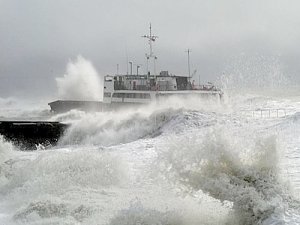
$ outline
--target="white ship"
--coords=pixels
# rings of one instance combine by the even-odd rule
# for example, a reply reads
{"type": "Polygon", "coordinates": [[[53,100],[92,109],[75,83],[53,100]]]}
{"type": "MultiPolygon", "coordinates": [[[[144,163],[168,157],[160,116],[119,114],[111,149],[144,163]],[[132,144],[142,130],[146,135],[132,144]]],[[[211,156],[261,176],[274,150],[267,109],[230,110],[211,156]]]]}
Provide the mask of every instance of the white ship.
{"type": "Polygon", "coordinates": [[[103,101],[88,101],[66,100],[59,100],[48,103],[48,104],[53,112],[62,112],[74,109],[100,111],[116,109],[126,106],[135,106],[139,104],[146,104],[154,102],[158,102],[162,99],[173,96],[188,98],[192,96],[198,96],[202,98],[214,98],[218,99],[222,98],[223,93],[221,90],[210,83],[206,85],[195,85],[195,81],[191,81],[189,61],[189,49],[188,52],[188,60],[189,76],[180,76],[169,74],[169,71],[162,71],[158,74],[156,74],[155,68],[157,57],[154,55],[152,47],[153,43],[157,38],[157,36],[152,35],[151,26],[150,24],[150,31],[149,35],[141,36],[148,39],[149,43],[149,54],[146,54],[147,64],[147,74],[142,75],[138,74],[139,65],[137,65],[136,75],[132,73],[132,62],[129,62],[130,66],[130,74],[122,75],[108,75],[104,77],[104,88],[103,101]],[[153,72],[148,70],[150,60],[153,65],[153,72]]]}

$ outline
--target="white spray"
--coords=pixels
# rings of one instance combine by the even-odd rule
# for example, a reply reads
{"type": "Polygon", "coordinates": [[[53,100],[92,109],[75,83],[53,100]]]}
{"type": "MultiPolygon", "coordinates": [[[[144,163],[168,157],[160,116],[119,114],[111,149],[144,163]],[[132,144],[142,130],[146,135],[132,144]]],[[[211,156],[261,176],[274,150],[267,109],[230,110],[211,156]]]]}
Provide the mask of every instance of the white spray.
{"type": "Polygon", "coordinates": [[[291,82],[288,77],[285,73],[281,64],[278,58],[259,55],[247,55],[243,54],[245,55],[240,55],[227,65],[223,74],[220,78],[220,82],[223,89],[236,90],[240,90],[245,91],[245,90],[258,92],[269,90],[267,91],[272,91],[284,88],[285,90],[287,86],[291,86],[291,82]]]}
{"type": "Polygon", "coordinates": [[[67,66],[66,73],[61,77],[56,78],[57,85],[58,89],[58,94],[61,99],[76,100],[94,100],[101,101],[103,97],[103,86],[98,74],[92,63],[79,55],[75,61],[70,61],[67,66]]]}
{"type": "Polygon", "coordinates": [[[201,190],[210,196],[223,202],[228,201],[233,202],[234,216],[230,220],[235,224],[266,224],[263,222],[272,217],[276,218],[277,222],[281,221],[285,209],[291,200],[288,195],[288,191],[285,186],[280,183],[278,175],[278,160],[276,139],[272,136],[265,139],[258,140],[253,147],[246,150],[244,146],[240,143],[231,144],[237,141],[228,141],[216,131],[212,131],[205,139],[203,143],[195,143],[200,139],[185,140],[181,140],[177,142],[167,151],[158,152],[162,160],[167,164],[163,171],[170,180],[175,181],[178,185],[182,185],[183,190],[193,193],[201,190]]]}

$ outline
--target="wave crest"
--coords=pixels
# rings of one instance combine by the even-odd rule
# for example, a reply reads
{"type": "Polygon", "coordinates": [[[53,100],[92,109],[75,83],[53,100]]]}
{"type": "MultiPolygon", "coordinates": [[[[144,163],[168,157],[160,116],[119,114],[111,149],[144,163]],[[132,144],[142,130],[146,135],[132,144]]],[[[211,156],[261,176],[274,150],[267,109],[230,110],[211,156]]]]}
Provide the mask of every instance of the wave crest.
{"type": "Polygon", "coordinates": [[[222,201],[229,201],[233,203],[234,217],[238,224],[259,224],[275,212],[280,214],[284,212],[285,207],[288,194],[288,190],[280,182],[278,175],[278,163],[276,138],[274,136],[258,140],[252,149],[245,147],[246,149],[241,148],[242,144],[237,144],[237,140],[231,140],[215,131],[207,135],[204,142],[193,140],[182,140],[176,141],[165,151],[159,152],[159,157],[163,164],[163,170],[168,172],[163,172],[170,180],[180,185],[183,190],[191,193],[201,191],[218,200],[222,201]]]}
{"type": "Polygon", "coordinates": [[[150,112],[144,111],[137,112],[135,111],[126,111],[122,113],[118,113],[112,112],[108,113],[91,113],[83,114],[80,120],[74,121],[70,127],[65,133],[60,142],[63,145],[73,144],[96,145],[109,146],[122,143],[126,143],[140,139],[149,136],[154,136],[158,135],[162,132],[161,128],[175,116],[178,112],[178,110],[173,110],[169,109],[167,110],[150,112]]]}

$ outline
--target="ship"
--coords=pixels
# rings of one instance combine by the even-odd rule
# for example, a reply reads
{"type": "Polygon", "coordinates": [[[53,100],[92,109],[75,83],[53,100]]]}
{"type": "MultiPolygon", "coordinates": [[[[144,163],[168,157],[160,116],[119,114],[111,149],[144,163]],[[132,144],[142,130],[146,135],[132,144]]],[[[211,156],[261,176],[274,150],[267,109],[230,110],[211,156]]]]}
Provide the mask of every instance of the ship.
{"type": "MultiPolygon", "coordinates": [[[[145,54],[147,62],[147,74],[139,74],[139,65],[137,65],[136,75],[132,72],[132,62],[128,62],[130,65],[130,73],[123,74],[109,75],[104,76],[103,85],[103,101],[75,100],[58,100],[48,103],[52,112],[57,113],[65,112],[74,109],[86,111],[108,111],[122,109],[125,107],[137,107],[142,105],[154,103],[155,104],[164,103],[166,99],[176,96],[176,97],[186,99],[194,97],[205,98],[212,98],[216,100],[222,99],[223,94],[222,90],[218,88],[211,83],[204,85],[200,85],[200,81],[197,86],[190,73],[189,55],[190,50],[187,51],[188,55],[188,76],[180,76],[171,74],[167,71],[162,71],[156,74],[156,63],[157,57],[153,52],[152,46],[154,41],[159,37],[152,35],[151,23],[149,34],[141,37],[147,38],[149,45],[149,53],[145,54]],[[151,61],[153,66],[152,71],[148,70],[151,61]]],[[[0,121],[0,134],[7,140],[15,144],[22,150],[33,150],[43,148],[47,148],[56,145],[59,139],[70,125],[64,123],[53,121],[33,121],[0,121]]]]}
{"type": "Polygon", "coordinates": [[[139,74],[139,69],[140,65],[137,65],[136,74],[133,74],[132,66],[133,62],[128,62],[130,65],[130,73],[104,76],[103,101],[62,100],[58,100],[48,103],[52,112],[60,113],[75,109],[86,111],[107,111],[114,110],[126,107],[134,107],[145,104],[162,102],[163,99],[174,96],[186,98],[192,97],[211,98],[221,99],[223,94],[222,90],[210,83],[204,85],[200,85],[200,80],[197,86],[190,73],[190,64],[189,55],[190,51],[188,48],[188,76],[181,76],[171,74],[167,71],[156,72],[156,63],[157,57],[153,51],[153,44],[158,37],[152,34],[151,23],[149,29],[149,34],[141,37],[148,39],[149,47],[149,53],[146,53],[147,70],[146,74],[139,74]],[[150,62],[153,66],[153,71],[149,69],[150,62]]]}

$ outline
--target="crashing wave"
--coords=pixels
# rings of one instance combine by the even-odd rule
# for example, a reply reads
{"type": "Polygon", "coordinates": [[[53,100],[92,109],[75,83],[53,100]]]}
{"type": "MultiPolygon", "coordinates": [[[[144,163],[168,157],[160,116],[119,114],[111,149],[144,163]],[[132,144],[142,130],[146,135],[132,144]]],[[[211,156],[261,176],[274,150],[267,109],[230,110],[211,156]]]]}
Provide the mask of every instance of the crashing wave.
{"type": "Polygon", "coordinates": [[[145,112],[140,112],[130,111],[122,113],[116,113],[112,112],[108,113],[93,113],[85,114],[78,120],[73,122],[69,129],[65,133],[60,142],[61,145],[75,144],[90,145],[96,145],[109,146],[122,143],[126,143],[137,140],[141,138],[155,136],[159,135],[162,131],[163,126],[174,118],[181,110],[175,110],[169,109],[162,111],[154,111],[153,113],[145,112]]]}
{"type": "Polygon", "coordinates": [[[274,137],[258,140],[253,149],[247,150],[241,149],[241,145],[234,145],[235,141],[229,141],[217,132],[213,132],[208,135],[204,142],[200,143],[196,141],[192,142],[185,140],[176,141],[165,151],[158,151],[160,159],[163,163],[163,172],[169,179],[182,187],[185,191],[193,193],[201,191],[222,202],[229,201],[233,203],[233,217],[236,224],[261,224],[275,214],[279,221],[291,202],[295,202],[289,195],[288,190],[280,181],[278,174],[278,163],[276,138],[274,137]]]}

